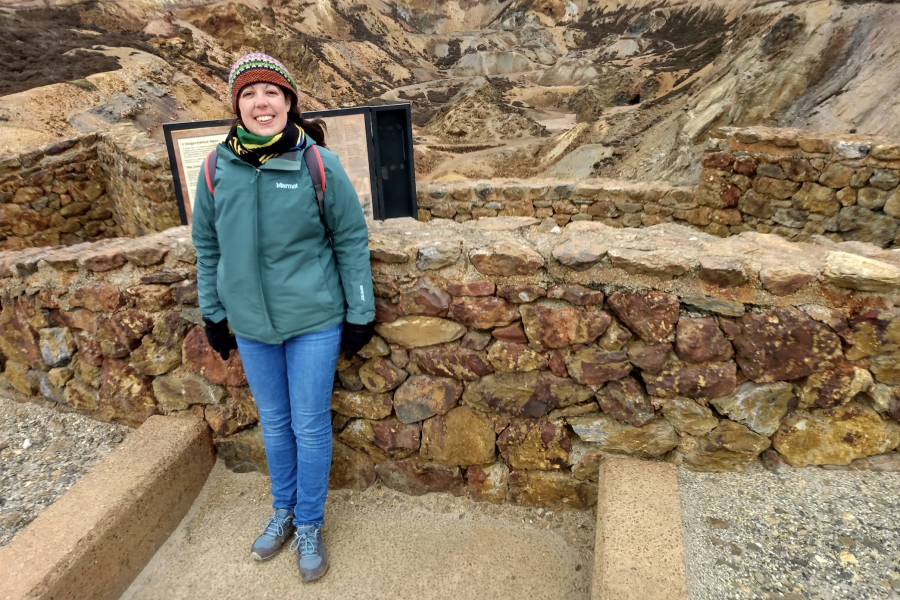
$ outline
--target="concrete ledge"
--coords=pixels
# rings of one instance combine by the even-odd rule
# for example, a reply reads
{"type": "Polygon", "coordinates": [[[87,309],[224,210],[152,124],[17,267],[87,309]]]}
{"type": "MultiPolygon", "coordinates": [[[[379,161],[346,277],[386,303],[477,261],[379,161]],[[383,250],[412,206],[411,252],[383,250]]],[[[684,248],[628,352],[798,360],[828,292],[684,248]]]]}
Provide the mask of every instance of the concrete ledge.
{"type": "Polygon", "coordinates": [[[173,418],[155,416],[150,418],[116,450],[75,485],[0,551],[0,600],[113,600],[118,598],[183,518],[205,482],[215,462],[210,431],[206,423],[193,417],[173,418]]]}
{"type": "Polygon", "coordinates": [[[597,524],[592,592],[592,600],[687,600],[687,586],[677,468],[672,464],[624,458],[610,458],[600,465],[597,524]]]}

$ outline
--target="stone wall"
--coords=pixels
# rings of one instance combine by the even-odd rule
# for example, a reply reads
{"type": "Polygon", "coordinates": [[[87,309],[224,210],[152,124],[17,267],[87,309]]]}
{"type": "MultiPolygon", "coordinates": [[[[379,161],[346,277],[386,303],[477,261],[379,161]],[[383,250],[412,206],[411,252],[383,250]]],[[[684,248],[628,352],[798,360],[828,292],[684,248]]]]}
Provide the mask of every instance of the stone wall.
{"type": "Polygon", "coordinates": [[[0,157],[0,250],[76,244],[121,236],[131,237],[164,230],[180,223],[165,147],[136,132],[129,125],[101,135],[91,134],[47,145],[19,155],[0,157]]]}
{"type": "MultiPolygon", "coordinates": [[[[739,470],[762,454],[771,463],[848,465],[852,468],[898,468],[895,450],[900,440],[900,253],[857,242],[796,243],[754,232],[723,239],[671,224],[641,229],[617,229],[593,222],[571,224],[562,230],[529,218],[488,218],[461,224],[446,220],[425,224],[408,219],[369,224],[379,335],[353,360],[339,363],[333,400],[335,445],[332,486],[362,489],[378,478],[387,486],[413,494],[437,491],[471,495],[479,500],[549,506],[586,507],[596,500],[597,462],[608,453],[671,460],[699,470],[739,470]]],[[[189,412],[207,420],[215,434],[219,454],[234,470],[266,469],[256,411],[237,352],[224,362],[206,345],[197,307],[195,256],[186,227],[136,239],[121,238],[73,247],[0,252],[0,358],[3,386],[104,419],[136,424],[153,414],[189,412]]]]}

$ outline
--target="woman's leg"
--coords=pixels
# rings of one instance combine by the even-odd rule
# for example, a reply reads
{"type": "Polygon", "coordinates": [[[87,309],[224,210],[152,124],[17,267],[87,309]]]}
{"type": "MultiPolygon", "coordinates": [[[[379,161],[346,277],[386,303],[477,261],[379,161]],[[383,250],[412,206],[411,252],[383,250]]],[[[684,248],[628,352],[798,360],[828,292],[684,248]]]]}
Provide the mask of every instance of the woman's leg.
{"type": "Polygon", "coordinates": [[[297,448],[296,437],[293,429],[285,344],[266,344],[237,337],[238,346],[243,365],[260,417],[273,497],[273,508],[294,511],[297,500],[297,448]]]}
{"type": "Polygon", "coordinates": [[[287,340],[285,344],[294,432],[296,436],[298,474],[297,479],[295,518],[297,526],[314,524],[321,526],[324,521],[324,504],[326,499],[332,453],[331,398],[334,379],[340,348],[342,324],[324,331],[300,336],[287,340]]]}

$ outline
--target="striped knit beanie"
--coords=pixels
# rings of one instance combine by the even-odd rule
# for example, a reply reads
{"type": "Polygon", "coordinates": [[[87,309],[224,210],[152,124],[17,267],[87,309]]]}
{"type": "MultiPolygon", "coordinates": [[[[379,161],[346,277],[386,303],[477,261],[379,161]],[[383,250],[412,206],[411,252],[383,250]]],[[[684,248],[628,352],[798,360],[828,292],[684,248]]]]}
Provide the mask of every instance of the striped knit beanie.
{"type": "Polygon", "coordinates": [[[294,94],[295,99],[299,99],[299,94],[295,81],[289,71],[282,63],[270,56],[260,53],[250,53],[239,58],[233,65],[229,77],[229,94],[232,99],[233,112],[238,115],[238,95],[245,86],[261,82],[265,82],[277,85],[294,94]]]}

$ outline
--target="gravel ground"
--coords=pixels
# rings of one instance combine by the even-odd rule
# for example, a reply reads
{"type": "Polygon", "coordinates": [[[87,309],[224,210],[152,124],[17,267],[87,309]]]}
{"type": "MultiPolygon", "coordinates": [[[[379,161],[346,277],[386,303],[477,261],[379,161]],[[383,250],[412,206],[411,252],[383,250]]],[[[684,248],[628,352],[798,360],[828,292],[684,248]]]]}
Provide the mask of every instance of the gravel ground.
{"type": "Polygon", "coordinates": [[[756,462],[745,473],[698,473],[680,469],[680,481],[690,600],[762,599],[807,600],[900,600],[900,473],[829,471],[818,468],[768,470],[756,462]]]}
{"type": "Polygon", "coordinates": [[[0,394],[0,548],[9,542],[15,534],[36,518],[42,509],[50,505],[91,468],[100,461],[132,431],[129,427],[98,422],[74,413],[63,413],[58,410],[41,404],[18,402],[0,394]]]}

